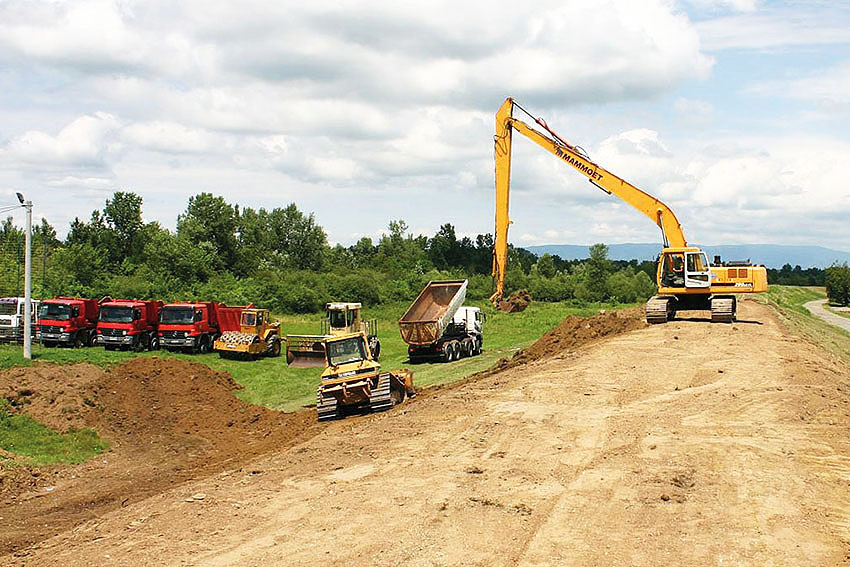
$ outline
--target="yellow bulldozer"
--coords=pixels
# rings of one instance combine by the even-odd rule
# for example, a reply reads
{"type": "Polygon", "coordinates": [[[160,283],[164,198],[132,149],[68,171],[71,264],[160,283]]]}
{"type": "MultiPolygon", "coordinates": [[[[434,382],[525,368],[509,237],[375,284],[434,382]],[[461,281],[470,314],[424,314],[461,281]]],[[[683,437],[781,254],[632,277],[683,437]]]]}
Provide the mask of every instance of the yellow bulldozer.
{"type": "Polygon", "coordinates": [[[368,338],[365,332],[361,332],[342,334],[324,339],[325,361],[326,367],[321,376],[321,382],[317,392],[317,413],[319,421],[323,421],[340,418],[352,413],[373,413],[387,410],[403,402],[406,398],[415,396],[412,371],[401,369],[382,373],[380,364],[376,361],[369,347],[368,338]]]}
{"type": "Polygon", "coordinates": [[[372,357],[377,360],[380,353],[380,342],[377,336],[377,320],[365,320],[361,319],[362,304],[358,302],[332,302],[326,304],[326,318],[322,320],[320,334],[316,335],[286,335],[286,355],[288,365],[297,368],[318,368],[326,366],[325,340],[330,337],[362,332],[366,338],[372,357]]]}
{"type": "Polygon", "coordinates": [[[270,356],[275,357],[281,354],[280,321],[272,321],[268,310],[251,308],[242,310],[240,324],[240,331],[228,331],[222,334],[214,343],[214,350],[218,352],[220,357],[227,358],[254,359],[260,356],[270,356]]]}

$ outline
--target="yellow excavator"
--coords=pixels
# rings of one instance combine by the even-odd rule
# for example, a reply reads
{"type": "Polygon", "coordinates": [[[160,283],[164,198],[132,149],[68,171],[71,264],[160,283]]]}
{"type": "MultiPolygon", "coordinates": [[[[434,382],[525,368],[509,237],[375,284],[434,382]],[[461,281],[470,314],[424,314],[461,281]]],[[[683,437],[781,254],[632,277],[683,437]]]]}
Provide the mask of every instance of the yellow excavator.
{"type": "Polygon", "coordinates": [[[496,114],[495,155],[496,221],[494,244],[493,267],[496,289],[490,300],[497,307],[503,296],[508,254],[509,200],[512,132],[517,131],[550,152],[583,175],[594,185],[609,195],[615,195],[648,217],[660,227],[664,246],[658,258],[657,275],[658,293],[647,301],[645,309],[647,323],[664,323],[673,318],[678,310],[710,310],[712,322],[732,322],[736,319],[737,303],[735,294],[766,292],[768,287],[766,268],[760,265],[751,265],[747,262],[730,262],[723,265],[716,256],[714,265],[709,264],[707,254],[699,248],[688,246],[682,227],[672,210],[664,203],[613,174],[592,161],[580,147],[571,145],[549,127],[544,120],[534,117],[511,98],[507,98],[496,114]],[[534,128],[513,116],[515,109],[524,113],[544,131],[534,128]]]}

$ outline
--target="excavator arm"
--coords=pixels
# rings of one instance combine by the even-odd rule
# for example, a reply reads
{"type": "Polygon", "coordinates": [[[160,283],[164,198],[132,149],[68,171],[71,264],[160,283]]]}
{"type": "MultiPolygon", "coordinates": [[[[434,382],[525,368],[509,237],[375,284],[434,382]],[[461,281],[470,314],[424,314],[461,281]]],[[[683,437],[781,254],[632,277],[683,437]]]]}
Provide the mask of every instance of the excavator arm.
{"type": "Polygon", "coordinates": [[[648,217],[660,227],[665,247],[686,247],[687,243],[681,225],[672,210],[662,202],[594,163],[577,147],[569,144],[547,126],[542,119],[532,117],[546,132],[546,134],[513,117],[514,107],[522,108],[508,97],[496,114],[495,155],[496,220],[493,261],[493,276],[496,281],[496,289],[490,300],[495,304],[502,298],[507,267],[509,214],[509,201],[512,131],[517,131],[561,159],[587,178],[590,182],[609,194],[615,195],[648,217]]]}

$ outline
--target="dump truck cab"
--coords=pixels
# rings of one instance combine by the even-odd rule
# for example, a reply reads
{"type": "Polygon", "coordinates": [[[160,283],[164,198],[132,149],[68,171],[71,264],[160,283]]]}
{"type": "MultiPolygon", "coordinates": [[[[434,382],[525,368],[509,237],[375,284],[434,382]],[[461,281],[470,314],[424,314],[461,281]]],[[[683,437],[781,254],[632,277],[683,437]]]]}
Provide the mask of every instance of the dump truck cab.
{"type": "Polygon", "coordinates": [[[42,345],[50,347],[62,344],[71,345],[75,347],[88,346],[94,346],[97,341],[97,334],[96,329],[98,320],[99,304],[97,300],[84,298],[59,296],[42,302],[40,307],[38,324],[40,331],[40,341],[42,345]]]}
{"type": "Polygon", "coordinates": [[[321,381],[317,394],[317,413],[320,421],[341,417],[348,411],[378,412],[386,410],[403,401],[406,397],[415,395],[412,372],[404,369],[381,374],[381,366],[373,357],[366,333],[361,332],[342,334],[324,339],[324,347],[326,367],[321,376],[321,381]]]}
{"type": "Polygon", "coordinates": [[[98,317],[97,331],[98,335],[97,342],[102,345],[108,350],[121,349],[146,350],[154,350],[159,348],[158,325],[163,302],[158,300],[114,300],[105,302],[101,305],[98,317]]]}

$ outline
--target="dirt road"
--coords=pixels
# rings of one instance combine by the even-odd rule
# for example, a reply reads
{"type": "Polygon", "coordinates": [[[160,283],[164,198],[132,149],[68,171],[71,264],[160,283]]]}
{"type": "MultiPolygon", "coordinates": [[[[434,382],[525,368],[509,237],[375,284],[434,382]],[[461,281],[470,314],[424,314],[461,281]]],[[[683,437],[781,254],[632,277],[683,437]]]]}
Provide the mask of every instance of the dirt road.
{"type": "Polygon", "coordinates": [[[821,300],[816,300],[805,303],[804,307],[811,313],[822,319],[826,322],[850,332],[850,319],[841,316],[829,311],[825,307],[827,300],[823,299],[821,300]]]}
{"type": "Polygon", "coordinates": [[[27,555],[3,557],[4,564],[51,565],[330,565],[558,565],[850,565],[850,370],[814,346],[785,334],[768,308],[746,300],[739,305],[740,322],[728,326],[687,319],[638,330],[456,387],[423,395],[402,408],[384,414],[332,423],[313,439],[254,461],[250,466],[198,480],[113,511],[35,546],[27,555]]]}

